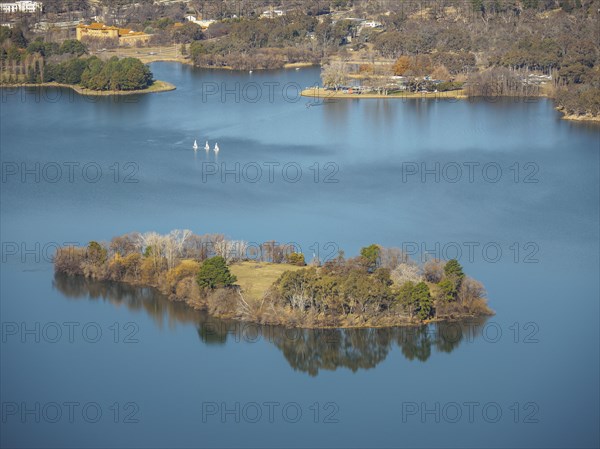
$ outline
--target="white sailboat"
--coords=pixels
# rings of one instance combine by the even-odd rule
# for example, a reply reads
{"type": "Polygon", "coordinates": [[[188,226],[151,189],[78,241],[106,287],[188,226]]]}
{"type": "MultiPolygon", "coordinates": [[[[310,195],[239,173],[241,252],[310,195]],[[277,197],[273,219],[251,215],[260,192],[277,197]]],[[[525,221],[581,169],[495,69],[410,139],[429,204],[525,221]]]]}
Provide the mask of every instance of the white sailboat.
{"type": "Polygon", "coordinates": [[[204,148],[207,152],[208,150],[209,152],[210,148],[208,141],[206,141],[204,148]]]}
{"type": "Polygon", "coordinates": [[[217,153],[221,150],[220,149],[218,145],[218,143],[216,143],[214,148],[214,152],[217,153]]]}
{"type": "Polygon", "coordinates": [[[198,145],[196,140],[194,140],[193,149],[196,150],[198,149],[198,145]]]}

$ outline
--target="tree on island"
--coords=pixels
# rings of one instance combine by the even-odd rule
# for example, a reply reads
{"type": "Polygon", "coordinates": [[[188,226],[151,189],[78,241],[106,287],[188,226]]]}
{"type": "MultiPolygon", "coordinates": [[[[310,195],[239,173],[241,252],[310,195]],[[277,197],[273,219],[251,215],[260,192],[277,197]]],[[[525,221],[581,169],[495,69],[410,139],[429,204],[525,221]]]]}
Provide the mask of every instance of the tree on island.
{"type": "Polygon", "coordinates": [[[371,272],[375,271],[380,265],[380,254],[381,250],[379,245],[375,244],[372,244],[368,246],[361,249],[360,254],[365,260],[367,264],[368,270],[371,272]]]}
{"type": "Polygon", "coordinates": [[[401,286],[397,297],[400,303],[408,309],[411,316],[416,315],[420,320],[424,320],[433,316],[433,302],[428,285],[424,282],[420,282],[416,284],[410,281],[401,286]]]}
{"type": "Polygon", "coordinates": [[[348,68],[345,62],[338,61],[333,61],[332,63],[324,65],[321,75],[322,81],[325,87],[334,87],[336,91],[347,82],[348,74],[348,68]]]}
{"type": "Polygon", "coordinates": [[[152,74],[149,68],[139,60],[134,58],[126,58],[120,59],[113,57],[105,62],[96,57],[92,57],[87,60],[87,66],[81,75],[81,86],[93,90],[139,90],[149,87],[152,83],[152,74]]]}
{"type": "Polygon", "coordinates": [[[437,284],[440,290],[440,294],[439,299],[443,299],[441,300],[448,302],[456,301],[458,293],[458,289],[457,282],[453,279],[449,278],[445,278],[437,284]]]}
{"type": "Polygon", "coordinates": [[[460,279],[464,278],[464,274],[463,269],[459,262],[455,259],[450,259],[446,264],[444,268],[445,275],[448,277],[456,277],[460,279]]]}
{"type": "Polygon", "coordinates": [[[447,302],[451,302],[456,300],[463,280],[465,276],[463,269],[459,262],[455,259],[451,259],[444,265],[444,278],[440,281],[438,285],[440,289],[440,299],[441,299],[447,302]]]}
{"type": "Polygon", "coordinates": [[[232,275],[228,267],[227,266],[224,258],[220,256],[216,256],[206,260],[202,265],[197,275],[197,279],[198,285],[202,288],[214,289],[232,286],[237,280],[236,276],[232,275]]]}

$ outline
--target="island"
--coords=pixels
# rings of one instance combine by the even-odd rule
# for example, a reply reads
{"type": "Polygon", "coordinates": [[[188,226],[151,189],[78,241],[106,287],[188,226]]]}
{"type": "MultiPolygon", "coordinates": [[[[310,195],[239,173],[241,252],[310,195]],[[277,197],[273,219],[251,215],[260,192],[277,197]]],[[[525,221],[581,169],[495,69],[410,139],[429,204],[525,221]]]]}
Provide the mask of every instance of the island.
{"type": "Polygon", "coordinates": [[[271,325],[301,328],[366,328],[420,325],[434,321],[449,321],[493,315],[487,304],[486,293],[482,284],[464,273],[461,264],[455,259],[447,261],[431,259],[422,264],[410,259],[402,250],[373,244],[363,247],[357,257],[346,258],[343,251],[323,262],[316,256],[308,265],[295,244],[281,244],[273,241],[257,244],[225,239],[221,234],[197,235],[188,230],[175,230],[166,235],[155,233],[132,233],[116,237],[109,242],[92,241],[86,246],[68,246],[59,248],[54,258],[55,272],[71,276],[81,276],[95,280],[120,282],[155,288],[172,301],[182,301],[194,309],[205,310],[214,317],[271,325]]]}

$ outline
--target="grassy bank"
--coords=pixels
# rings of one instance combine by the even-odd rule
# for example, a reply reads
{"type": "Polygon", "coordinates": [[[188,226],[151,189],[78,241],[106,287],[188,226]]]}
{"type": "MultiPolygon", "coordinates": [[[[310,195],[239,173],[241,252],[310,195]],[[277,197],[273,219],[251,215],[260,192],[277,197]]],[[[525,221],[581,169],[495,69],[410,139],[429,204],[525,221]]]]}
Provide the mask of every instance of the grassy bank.
{"type": "Polygon", "coordinates": [[[286,271],[295,271],[301,269],[302,267],[289,264],[276,264],[272,263],[245,261],[230,265],[230,270],[237,278],[237,283],[248,296],[254,299],[259,299],[265,296],[268,290],[279,277],[286,271]]]}

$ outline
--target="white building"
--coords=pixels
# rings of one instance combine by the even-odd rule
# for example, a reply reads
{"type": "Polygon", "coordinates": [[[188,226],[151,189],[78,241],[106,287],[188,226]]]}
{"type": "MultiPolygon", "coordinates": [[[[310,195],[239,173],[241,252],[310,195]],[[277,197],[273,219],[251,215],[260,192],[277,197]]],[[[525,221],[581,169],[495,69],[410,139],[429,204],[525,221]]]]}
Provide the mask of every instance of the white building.
{"type": "Polygon", "coordinates": [[[282,10],[271,10],[267,11],[264,11],[261,15],[260,17],[263,18],[272,18],[281,16],[285,15],[285,12],[282,10]]]}
{"type": "Polygon", "coordinates": [[[204,19],[198,20],[195,16],[189,15],[184,18],[188,21],[194,23],[198,25],[203,29],[207,29],[212,24],[216,22],[216,20],[212,20],[204,19]]]}
{"type": "Polygon", "coordinates": [[[377,21],[372,20],[370,21],[365,21],[361,23],[361,26],[367,28],[378,28],[383,26],[382,23],[377,21]]]}
{"type": "Polygon", "coordinates": [[[0,11],[4,13],[15,13],[19,12],[28,13],[34,13],[42,10],[42,3],[40,2],[28,0],[21,0],[16,2],[8,3],[0,3],[0,11]]]}

